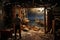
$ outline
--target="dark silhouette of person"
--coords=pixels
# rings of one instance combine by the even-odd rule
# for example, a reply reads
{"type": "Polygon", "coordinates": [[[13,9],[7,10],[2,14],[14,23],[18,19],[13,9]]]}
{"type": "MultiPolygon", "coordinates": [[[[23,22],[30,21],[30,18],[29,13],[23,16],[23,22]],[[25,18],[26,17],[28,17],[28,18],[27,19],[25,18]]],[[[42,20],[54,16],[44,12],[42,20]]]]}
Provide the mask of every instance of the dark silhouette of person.
{"type": "Polygon", "coordinates": [[[18,18],[18,14],[16,14],[15,25],[15,40],[17,38],[16,35],[18,29],[19,33],[18,31],[19,35],[19,38],[21,38],[21,27],[20,29],[21,24],[20,26],[21,22],[20,18],[18,18]]]}

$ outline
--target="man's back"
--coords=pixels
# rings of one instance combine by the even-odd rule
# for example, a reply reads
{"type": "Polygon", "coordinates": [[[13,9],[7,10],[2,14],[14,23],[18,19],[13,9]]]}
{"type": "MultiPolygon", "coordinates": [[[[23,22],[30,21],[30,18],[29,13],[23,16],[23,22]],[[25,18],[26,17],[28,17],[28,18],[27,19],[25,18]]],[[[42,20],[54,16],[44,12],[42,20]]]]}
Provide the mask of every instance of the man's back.
{"type": "Polygon", "coordinates": [[[20,24],[21,20],[17,17],[15,20],[15,28],[19,29],[20,28],[20,24]]]}

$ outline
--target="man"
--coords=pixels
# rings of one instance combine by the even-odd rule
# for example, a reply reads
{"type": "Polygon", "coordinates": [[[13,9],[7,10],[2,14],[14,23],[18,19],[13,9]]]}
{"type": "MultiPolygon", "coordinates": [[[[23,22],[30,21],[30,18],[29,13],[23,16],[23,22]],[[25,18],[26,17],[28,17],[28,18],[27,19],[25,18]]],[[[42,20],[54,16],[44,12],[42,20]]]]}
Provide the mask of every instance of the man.
{"type": "Polygon", "coordinates": [[[20,26],[21,22],[20,18],[18,18],[18,14],[16,14],[15,25],[15,40],[17,38],[16,35],[18,29],[19,33],[19,38],[21,38],[21,30],[20,26]]]}

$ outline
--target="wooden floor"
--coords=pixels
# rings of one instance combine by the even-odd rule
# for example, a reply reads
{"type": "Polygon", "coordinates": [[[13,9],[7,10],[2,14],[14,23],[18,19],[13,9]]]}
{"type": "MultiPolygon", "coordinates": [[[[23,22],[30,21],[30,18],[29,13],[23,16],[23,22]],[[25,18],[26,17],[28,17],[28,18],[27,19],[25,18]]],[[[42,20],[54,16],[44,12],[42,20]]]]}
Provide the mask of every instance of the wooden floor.
{"type": "MultiPolygon", "coordinates": [[[[54,40],[54,38],[53,34],[47,34],[35,32],[22,32],[21,36],[23,37],[20,39],[19,38],[19,37],[18,35],[16,40],[18,40],[18,39],[21,40],[54,40]]],[[[15,40],[13,36],[12,38],[7,39],[9,40],[15,40]]]]}
{"type": "MultiPolygon", "coordinates": [[[[54,35],[52,34],[45,34],[43,30],[36,31],[32,30],[24,31],[22,29],[21,33],[21,37],[23,38],[19,39],[19,36],[17,32],[17,39],[15,39],[14,36],[10,37],[8,36],[12,36],[10,34],[12,33],[10,31],[5,31],[3,30],[1,34],[2,34],[0,40],[18,40],[18,39],[21,40],[54,40],[54,35]],[[2,38],[3,39],[1,39],[1,38],[2,38]]],[[[11,34],[15,35],[14,34],[14,33],[11,34]]]]}

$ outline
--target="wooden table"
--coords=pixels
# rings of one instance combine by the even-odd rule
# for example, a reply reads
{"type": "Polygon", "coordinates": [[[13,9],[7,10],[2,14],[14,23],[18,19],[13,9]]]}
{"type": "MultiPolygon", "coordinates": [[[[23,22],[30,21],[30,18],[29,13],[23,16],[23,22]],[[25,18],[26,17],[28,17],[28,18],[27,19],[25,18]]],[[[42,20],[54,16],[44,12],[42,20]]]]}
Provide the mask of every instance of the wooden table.
{"type": "Polygon", "coordinates": [[[0,40],[6,40],[13,35],[11,35],[12,33],[10,29],[5,29],[7,30],[0,30],[0,36],[1,36],[0,40]]]}

